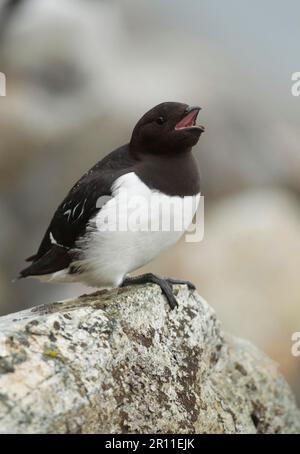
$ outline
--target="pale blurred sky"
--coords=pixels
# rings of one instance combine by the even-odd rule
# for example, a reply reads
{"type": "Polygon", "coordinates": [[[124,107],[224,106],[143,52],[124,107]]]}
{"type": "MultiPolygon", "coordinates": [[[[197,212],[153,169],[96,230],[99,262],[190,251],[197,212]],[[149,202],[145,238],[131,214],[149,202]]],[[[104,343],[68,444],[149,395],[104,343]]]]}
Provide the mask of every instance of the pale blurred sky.
{"type": "Polygon", "coordinates": [[[184,34],[185,30],[200,36],[218,49],[222,49],[232,60],[238,61],[240,67],[251,77],[259,82],[265,91],[274,102],[274,108],[280,110],[283,103],[293,117],[299,111],[299,98],[292,97],[290,90],[292,73],[300,71],[300,28],[299,24],[300,16],[300,0],[225,0],[202,0],[198,1],[192,0],[181,1],[177,0],[167,0],[163,2],[155,0],[151,4],[155,4],[163,17],[167,26],[173,23],[184,34]]]}
{"type": "Polygon", "coordinates": [[[191,0],[182,1],[176,0],[166,0],[162,2],[154,1],[159,7],[164,9],[166,15],[168,9],[184,27],[192,26],[196,33],[201,15],[205,17],[205,23],[201,22],[201,28],[200,32],[205,34],[209,39],[218,43],[223,42],[234,53],[243,53],[243,57],[251,63],[257,65],[258,61],[268,69],[272,69],[279,78],[283,70],[297,71],[295,65],[298,60],[298,71],[300,64],[299,58],[300,32],[299,22],[300,16],[300,2],[296,0],[254,0],[250,1],[246,0],[204,0],[199,1],[191,0]]]}

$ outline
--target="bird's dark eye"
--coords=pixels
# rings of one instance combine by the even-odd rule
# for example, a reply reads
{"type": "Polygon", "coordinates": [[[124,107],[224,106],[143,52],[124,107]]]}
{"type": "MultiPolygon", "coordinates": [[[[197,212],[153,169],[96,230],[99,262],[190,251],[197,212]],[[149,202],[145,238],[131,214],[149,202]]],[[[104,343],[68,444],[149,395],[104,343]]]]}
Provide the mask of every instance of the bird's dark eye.
{"type": "Polygon", "coordinates": [[[156,121],[157,124],[162,125],[166,121],[164,117],[161,116],[157,118],[156,121]]]}

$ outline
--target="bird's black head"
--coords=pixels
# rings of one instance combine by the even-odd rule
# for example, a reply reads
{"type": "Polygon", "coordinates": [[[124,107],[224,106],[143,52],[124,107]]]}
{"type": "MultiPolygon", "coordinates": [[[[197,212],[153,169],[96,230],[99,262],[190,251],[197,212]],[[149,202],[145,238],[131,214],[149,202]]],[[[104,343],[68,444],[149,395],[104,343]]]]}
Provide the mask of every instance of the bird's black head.
{"type": "Polygon", "coordinates": [[[158,105],[146,113],[138,122],[134,128],[130,144],[133,151],[139,153],[170,154],[190,150],[198,141],[204,130],[203,126],[196,125],[196,119],[201,108],[196,106],[189,106],[185,104],[173,102],[166,102],[158,105]]]}

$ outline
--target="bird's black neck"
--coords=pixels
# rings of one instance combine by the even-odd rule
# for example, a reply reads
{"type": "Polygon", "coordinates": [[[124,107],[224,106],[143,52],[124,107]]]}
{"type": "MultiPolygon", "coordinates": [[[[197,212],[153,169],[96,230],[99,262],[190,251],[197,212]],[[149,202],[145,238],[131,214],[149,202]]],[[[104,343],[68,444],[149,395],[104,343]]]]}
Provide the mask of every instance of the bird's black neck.
{"type": "Polygon", "coordinates": [[[136,157],[135,172],[144,183],[151,188],[172,196],[181,196],[194,195],[200,192],[200,181],[198,167],[197,163],[191,151],[188,151],[179,153],[172,155],[168,154],[164,155],[146,154],[140,155],[136,157]]]}

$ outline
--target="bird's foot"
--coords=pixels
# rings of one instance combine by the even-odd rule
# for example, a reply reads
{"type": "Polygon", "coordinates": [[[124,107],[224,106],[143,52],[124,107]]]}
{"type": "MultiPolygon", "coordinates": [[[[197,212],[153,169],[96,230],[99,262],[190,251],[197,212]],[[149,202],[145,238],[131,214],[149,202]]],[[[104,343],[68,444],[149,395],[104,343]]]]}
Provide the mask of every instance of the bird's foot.
{"type": "Polygon", "coordinates": [[[177,301],[172,291],[172,284],[175,283],[179,283],[179,282],[171,279],[164,279],[157,276],[151,273],[147,273],[139,276],[129,277],[125,278],[120,287],[150,283],[156,284],[160,287],[162,292],[166,298],[171,309],[178,307],[177,301]]]}
{"type": "Polygon", "coordinates": [[[169,278],[164,279],[171,285],[185,285],[187,286],[189,290],[196,290],[196,288],[194,284],[192,282],[184,280],[169,278]]]}

